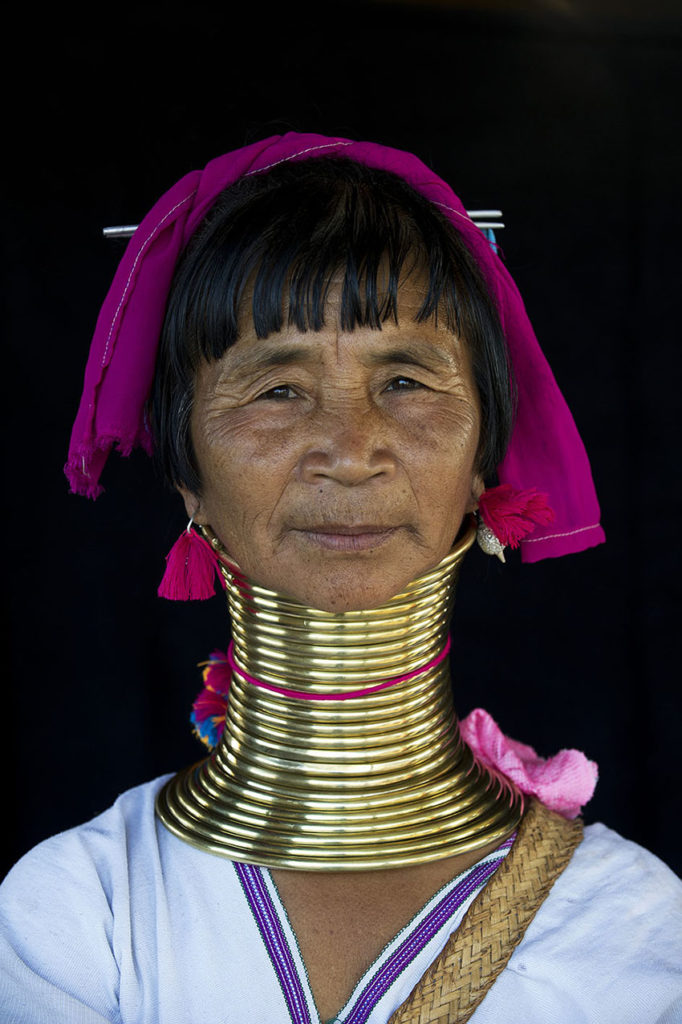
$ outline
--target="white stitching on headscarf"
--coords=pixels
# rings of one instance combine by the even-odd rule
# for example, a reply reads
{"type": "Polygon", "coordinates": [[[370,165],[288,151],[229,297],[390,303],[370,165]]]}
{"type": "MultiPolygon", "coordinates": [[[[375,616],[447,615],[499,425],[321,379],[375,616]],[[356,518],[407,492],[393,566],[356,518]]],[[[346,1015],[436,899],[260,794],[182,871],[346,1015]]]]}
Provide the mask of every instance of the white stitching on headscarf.
{"type": "Polygon", "coordinates": [[[334,148],[341,146],[355,145],[350,141],[339,141],[307,148],[282,158],[261,168],[254,169],[246,173],[243,177],[261,173],[284,162],[287,162],[305,154],[323,149],[334,148]]]}
{"type": "Polygon", "coordinates": [[[585,527],[562,533],[558,533],[541,537],[524,539],[521,543],[536,543],[558,538],[571,536],[580,533],[599,528],[601,524],[597,523],[585,527]]]}
{"type": "MultiPolygon", "coordinates": [[[[196,195],[196,189],[186,197],[165,214],[141,245],[136,256],[120,300],[112,320],[102,358],[101,365],[105,364],[112,335],[119,313],[124,302],[135,270],[144,250],[164,223],[177,209],[196,195]]],[[[246,173],[244,177],[263,172],[281,163],[286,162],[310,152],[331,148],[353,145],[351,141],[340,141],[311,147],[304,149],[256,170],[252,170],[246,173]]]]}
{"type": "MultiPolygon", "coordinates": [[[[102,367],[105,364],[112,335],[117,319],[126,297],[133,276],[138,263],[145,249],[166,221],[176,210],[194,197],[197,190],[195,190],[169,210],[153,229],[141,245],[137,253],[127,281],[111,323],[101,362],[102,367]]],[[[264,172],[282,163],[290,161],[305,154],[325,149],[351,146],[355,144],[351,141],[337,141],[306,148],[262,167],[247,172],[244,177],[264,172]]],[[[434,204],[464,219],[473,225],[472,219],[447,204],[432,200],[434,204]]]]}
{"type": "Polygon", "coordinates": [[[433,204],[438,206],[450,212],[455,214],[465,220],[470,224],[474,224],[474,221],[467,215],[463,214],[459,211],[444,203],[434,200],[430,200],[433,204]]]}
{"type": "Polygon", "coordinates": [[[153,229],[141,245],[136,256],[118,305],[111,323],[101,362],[101,366],[105,365],[109,345],[117,318],[124,302],[129,287],[136,268],[143,251],[167,219],[181,206],[193,198],[196,194],[196,188],[195,190],[169,210],[153,229]]]}

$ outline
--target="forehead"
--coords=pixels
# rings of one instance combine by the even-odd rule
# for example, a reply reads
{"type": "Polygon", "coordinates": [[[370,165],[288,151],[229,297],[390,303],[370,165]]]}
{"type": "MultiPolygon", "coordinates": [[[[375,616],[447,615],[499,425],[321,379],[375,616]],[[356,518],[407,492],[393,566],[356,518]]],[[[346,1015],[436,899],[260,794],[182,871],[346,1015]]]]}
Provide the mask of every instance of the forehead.
{"type": "Polygon", "coordinates": [[[467,344],[437,314],[422,320],[418,317],[423,301],[423,291],[418,281],[407,281],[398,291],[397,317],[387,319],[375,327],[365,326],[344,327],[341,322],[341,286],[337,283],[330,293],[325,308],[325,323],[319,330],[301,330],[294,324],[287,324],[280,330],[259,338],[251,316],[245,314],[241,319],[238,339],[211,368],[204,366],[203,379],[210,377],[213,381],[251,377],[273,368],[304,364],[320,373],[332,373],[341,360],[352,362],[365,369],[386,365],[417,366],[433,372],[450,375],[470,372],[470,358],[467,344]]]}
{"type": "Polygon", "coordinates": [[[257,292],[249,287],[239,307],[237,342],[242,340],[257,345],[275,335],[281,339],[320,334],[327,330],[333,330],[340,334],[356,335],[358,342],[364,331],[376,333],[376,343],[380,345],[382,337],[411,334],[416,337],[441,338],[443,344],[449,347],[463,343],[444,305],[440,303],[429,315],[424,313],[425,299],[429,291],[428,272],[418,269],[410,270],[402,275],[396,288],[390,281],[388,269],[380,266],[370,282],[364,281],[365,295],[349,287],[346,270],[339,270],[332,276],[321,294],[304,296],[309,315],[302,322],[299,296],[292,300],[292,294],[283,288],[280,298],[279,323],[273,326],[272,319],[264,325],[257,292]]]}

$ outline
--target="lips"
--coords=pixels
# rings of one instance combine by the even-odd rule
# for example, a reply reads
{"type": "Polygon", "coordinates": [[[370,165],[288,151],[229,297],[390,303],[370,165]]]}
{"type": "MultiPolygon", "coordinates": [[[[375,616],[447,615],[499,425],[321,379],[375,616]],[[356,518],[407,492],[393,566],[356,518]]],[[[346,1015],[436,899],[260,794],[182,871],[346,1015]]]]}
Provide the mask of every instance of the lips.
{"type": "Polygon", "coordinates": [[[389,541],[400,527],[374,524],[359,524],[325,523],[303,528],[299,528],[295,531],[308,543],[330,551],[351,552],[370,550],[375,549],[389,541]]]}
{"type": "Polygon", "coordinates": [[[367,534],[379,534],[398,528],[390,525],[362,524],[323,523],[304,527],[306,532],[325,534],[345,535],[349,536],[367,534]]]}

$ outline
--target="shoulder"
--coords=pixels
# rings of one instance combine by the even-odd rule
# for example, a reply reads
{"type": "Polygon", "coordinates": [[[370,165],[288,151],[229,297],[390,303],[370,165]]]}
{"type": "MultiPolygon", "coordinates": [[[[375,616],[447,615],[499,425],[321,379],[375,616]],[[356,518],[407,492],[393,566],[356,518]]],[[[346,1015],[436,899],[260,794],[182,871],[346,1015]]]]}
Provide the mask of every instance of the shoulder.
{"type": "Polygon", "coordinates": [[[0,887],[0,1008],[15,1021],[54,1020],[117,1020],[121,971],[130,955],[131,891],[135,885],[133,876],[148,857],[145,873],[151,881],[160,854],[155,835],[154,800],[164,778],[124,793],[112,807],[88,823],[52,837],[31,850],[11,870],[0,887]]]}
{"type": "MultiPolygon", "coordinates": [[[[676,941],[682,941],[682,881],[656,856],[636,843],[626,839],[602,824],[593,824],[585,829],[584,837],[567,868],[557,881],[552,892],[558,905],[577,905],[595,915],[613,913],[625,915],[623,919],[633,923],[639,921],[642,928],[653,933],[660,926],[663,931],[674,930],[676,941]]],[[[619,941],[628,942],[627,936],[623,935],[619,941]]]]}
{"type": "Polygon", "coordinates": [[[62,885],[72,876],[79,892],[83,892],[89,882],[96,880],[105,893],[109,893],[116,874],[125,869],[131,848],[152,843],[154,834],[154,804],[157,793],[165,781],[165,776],[130,790],[121,795],[111,807],[87,823],[58,834],[34,847],[11,869],[0,888],[0,905],[5,905],[15,897],[29,898],[37,890],[62,885]]]}
{"type": "Polygon", "coordinates": [[[226,985],[238,1020],[248,1019],[254,958],[259,959],[260,989],[278,1007],[281,996],[276,976],[268,974],[258,927],[231,860],[191,846],[171,834],[155,816],[155,799],[166,778],[162,778],[124,793],[111,808],[88,823],[54,837],[34,848],[14,867],[0,889],[0,1020],[19,1024],[104,1024],[167,1020],[224,1020],[226,985]]]}
{"type": "Polygon", "coordinates": [[[583,839],[564,872],[558,878],[509,963],[508,969],[535,998],[549,999],[548,1006],[570,1006],[573,1021],[619,1020],[620,1024],[671,1021],[682,1011],[682,882],[661,860],[634,842],[629,841],[600,823],[586,827],[583,839]]]}
{"type": "Polygon", "coordinates": [[[639,845],[622,837],[602,824],[589,825],[566,870],[560,875],[530,928],[530,937],[547,941],[548,933],[556,929],[561,935],[557,948],[580,950],[576,954],[582,961],[598,954],[600,959],[611,958],[614,972],[627,963],[635,963],[638,973],[648,963],[678,972],[682,963],[682,882],[660,859],[639,845]]]}
{"type": "Polygon", "coordinates": [[[566,869],[559,876],[494,985],[472,1017],[476,1024],[494,1024],[503,1018],[509,1024],[543,1024],[548,1020],[573,1024],[602,1024],[606,1021],[621,1024],[671,1024],[682,1019],[682,881],[656,856],[601,824],[588,826],[566,869]]]}

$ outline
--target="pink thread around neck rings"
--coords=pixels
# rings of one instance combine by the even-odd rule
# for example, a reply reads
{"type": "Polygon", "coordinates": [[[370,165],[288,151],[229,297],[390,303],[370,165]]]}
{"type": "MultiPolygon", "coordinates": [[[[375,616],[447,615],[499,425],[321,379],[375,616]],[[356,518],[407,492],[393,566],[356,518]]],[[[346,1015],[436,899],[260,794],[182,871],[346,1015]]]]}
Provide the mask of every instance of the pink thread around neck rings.
{"type": "Polygon", "coordinates": [[[332,701],[341,701],[372,694],[402,682],[408,681],[421,675],[440,664],[448,655],[451,645],[451,640],[449,636],[443,650],[435,657],[422,666],[407,673],[392,678],[375,685],[344,693],[328,694],[314,694],[276,686],[265,682],[254,677],[238,666],[234,657],[234,642],[230,642],[227,653],[227,659],[231,669],[236,672],[245,680],[255,686],[281,695],[298,699],[332,701]]]}

